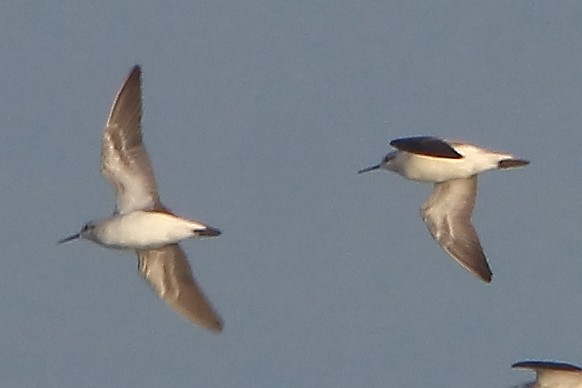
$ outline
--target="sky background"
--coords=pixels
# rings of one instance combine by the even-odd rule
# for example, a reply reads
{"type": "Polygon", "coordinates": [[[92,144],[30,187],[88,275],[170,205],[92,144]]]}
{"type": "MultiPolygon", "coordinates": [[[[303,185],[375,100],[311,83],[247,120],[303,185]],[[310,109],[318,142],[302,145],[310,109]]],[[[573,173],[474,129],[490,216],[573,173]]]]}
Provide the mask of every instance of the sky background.
{"type": "Polygon", "coordinates": [[[532,373],[510,370],[511,363],[526,358],[557,359],[582,364],[582,260],[580,256],[582,111],[582,2],[347,1],[91,1],[9,1],[0,4],[0,220],[1,267],[0,274],[0,374],[5,387],[443,387],[506,387],[531,379],[532,373]],[[108,216],[114,207],[112,191],[98,171],[101,134],[113,97],[133,64],[143,65],[143,130],[163,201],[178,214],[201,220],[224,231],[218,239],[183,242],[198,281],[226,323],[220,336],[192,326],[159,301],[137,273],[134,253],[108,250],[86,241],[57,246],[56,240],[75,232],[88,220],[108,216]],[[419,216],[419,207],[432,188],[382,171],[358,176],[359,169],[379,162],[393,138],[423,134],[463,140],[532,160],[528,168],[482,174],[474,221],[495,277],[489,286],[477,280],[436,247],[419,216]]]}

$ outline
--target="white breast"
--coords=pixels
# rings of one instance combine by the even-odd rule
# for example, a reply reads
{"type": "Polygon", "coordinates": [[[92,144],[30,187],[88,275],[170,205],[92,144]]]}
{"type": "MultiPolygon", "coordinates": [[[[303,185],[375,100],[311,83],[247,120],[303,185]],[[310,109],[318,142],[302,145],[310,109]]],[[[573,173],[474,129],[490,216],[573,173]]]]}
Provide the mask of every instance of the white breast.
{"type": "Polygon", "coordinates": [[[193,223],[170,214],[154,212],[138,211],[127,214],[114,216],[104,221],[99,227],[97,233],[97,238],[99,243],[106,246],[121,249],[145,249],[156,248],[171,244],[193,236],[193,223]]]}
{"type": "Polygon", "coordinates": [[[484,171],[494,169],[498,167],[498,162],[504,159],[511,158],[511,155],[497,153],[470,145],[463,144],[454,146],[455,150],[460,153],[464,157],[459,159],[436,157],[406,152],[400,152],[397,154],[395,164],[397,168],[396,172],[409,179],[421,181],[438,183],[455,179],[466,178],[484,171]]]}

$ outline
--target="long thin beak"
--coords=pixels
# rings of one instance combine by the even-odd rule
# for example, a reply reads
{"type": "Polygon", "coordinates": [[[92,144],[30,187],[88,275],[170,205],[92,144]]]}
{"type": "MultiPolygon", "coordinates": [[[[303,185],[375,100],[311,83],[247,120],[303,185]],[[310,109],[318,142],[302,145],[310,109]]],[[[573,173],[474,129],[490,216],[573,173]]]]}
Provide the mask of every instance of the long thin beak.
{"type": "Polygon", "coordinates": [[[58,244],[60,244],[72,241],[80,238],[80,233],[79,233],[72,235],[63,239],[59,241],[58,240],[58,244]]]}
{"type": "Polygon", "coordinates": [[[358,174],[364,173],[375,170],[380,168],[380,164],[379,164],[377,165],[376,165],[362,169],[358,171],[358,174]]]}

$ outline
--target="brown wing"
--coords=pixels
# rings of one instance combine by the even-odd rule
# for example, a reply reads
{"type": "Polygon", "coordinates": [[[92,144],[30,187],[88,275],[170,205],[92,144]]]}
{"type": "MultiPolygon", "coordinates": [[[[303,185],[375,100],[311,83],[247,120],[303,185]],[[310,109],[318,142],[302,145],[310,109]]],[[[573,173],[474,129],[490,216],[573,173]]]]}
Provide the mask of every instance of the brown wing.
{"type": "Polygon", "coordinates": [[[101,157],[101,172],[110,183],[116,194],[117,213],[125,213],[140,209],[152,209],[159,200],[154,176],[149,158],[142,142],[141,123],[142,108],[141,101],[141,69],[136,65],[132,70],[120,89],[113,103],[103,135],[101,157]]]}
{"type": "Polygon", "coordinates": [[[137,251],[138,259],[138,270],[149,283],[155,292],[171,307],[180,314],[192,322],[210,330],[218,332],[222,331],[222,321],[210,304],[192,276],[191,268],[181,247],[177,244],[172,244],[161,248],[137,251]]]}
{"type": "Polygon", "coordinates": [[[484,281],[489,283],[493,277],[477,235],[471,223],[471,216],[476,199],[477,181],[477,176],[475,175],[469,178],[453,180],[435,184],[433,191],[421,208],[421,215],[431,234],[442,248],[454,259],[466,269],[484,281]]]}

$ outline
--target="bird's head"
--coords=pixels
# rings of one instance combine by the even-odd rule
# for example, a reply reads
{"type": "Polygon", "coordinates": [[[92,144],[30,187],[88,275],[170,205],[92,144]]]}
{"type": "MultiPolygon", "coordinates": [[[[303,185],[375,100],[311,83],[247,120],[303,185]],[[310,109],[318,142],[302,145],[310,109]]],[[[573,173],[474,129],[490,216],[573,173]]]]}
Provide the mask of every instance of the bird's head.
{"type": "Polygon", "coordinates": [[[393,170],[393,163],[397,154],[397,150],[389,153],[382,159],[380,163],[360,170],[358,173],[363,173],[379,169],[392,170],[393,170]]]}
{"type": "Polygon", "coordinates": [[[90,221],[84,225],[78,233],[74,234],[63,239],[58,241],[58,244],[60,244],[76,240],[81,238],[83,239],[87,239],[92,240],[95,232],[96,223],[94,221],[90,221]]]}

